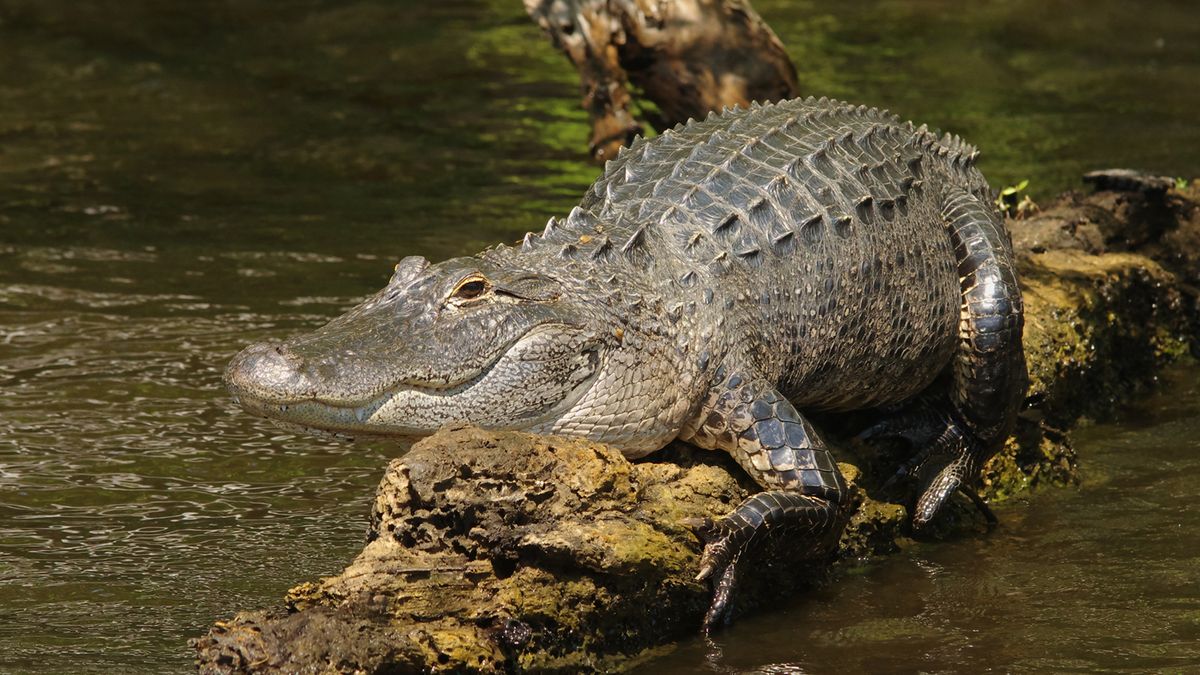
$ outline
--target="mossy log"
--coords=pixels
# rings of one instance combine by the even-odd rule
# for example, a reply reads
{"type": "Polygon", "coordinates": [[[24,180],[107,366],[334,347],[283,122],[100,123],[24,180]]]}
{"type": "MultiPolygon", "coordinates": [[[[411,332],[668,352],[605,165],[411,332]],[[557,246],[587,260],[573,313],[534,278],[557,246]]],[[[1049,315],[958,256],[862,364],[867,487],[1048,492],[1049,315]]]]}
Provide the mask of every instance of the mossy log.
{"type": "MultiPolygon", "coordinates": [[[[726,456],[675,445],[640,462],[629,463],[614,449],[585,441],[465,428],[444,429],[389,464],[373,503],[369,543],[341,575],[295,586],[279,609],[241,613],[193,641],[201,672],[580,672],[618,669],[654,653],[654,648],[697,632],[710,597],[707,585],[693,580],[701,544],[682,523],[686,518],[722,515],[755,488],[726,456]]],[[[1068,443],[1068,429],[1082,416],[1099,416],[1153,380],[1158,368],[1194,346],[1200,194],[1169,192],[1102,192],[1086,197],[1067,195],[1032,219],[1012,222],[1027,308],[1026,345],[1032,381],[1029,404],[1013,441],[985,470],[985,493],[995,500],[1038,484],[1073,482],[1075,457],[1068,443]]],[[[839,560],[860,559],[893,551],[907,534],[905,495],[881,495],[877,490],[898,460],[846,442],[835,419],[827,421],[858,505],[833,559],[797,566],[784,549],[764,551],[740,584],[738,609],[751,612],[810,586],[839,560]]],[[[959,503],[942,521],[941,533],[981,526],[973,511],[959,503]]]]}

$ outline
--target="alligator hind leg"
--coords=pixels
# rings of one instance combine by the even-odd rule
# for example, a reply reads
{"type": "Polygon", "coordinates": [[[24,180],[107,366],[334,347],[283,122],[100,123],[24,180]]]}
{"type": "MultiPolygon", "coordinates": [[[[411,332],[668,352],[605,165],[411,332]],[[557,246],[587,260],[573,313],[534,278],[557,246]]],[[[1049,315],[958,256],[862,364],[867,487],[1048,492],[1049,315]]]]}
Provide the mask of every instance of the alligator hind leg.
{"type": "Polygon", "coordinates": [[[799,537],[805,553],[814,557],[828,550],[845,521],[842,507],[847,489],[834,460],[809,423],[796,410],[774,387],[761,378],[732,374],[715,387],[693,423],[680,437],[704,448],[728,450],[765,491],[749,497],[727,515],[715,521],[708,519],[690,523],[705,544],[697,580],[714,578],[714,596],[704,622],[705,632],[728,620],[731,599],[737,579],[739,557],[759,540],[773,533],[799,537]]]}
{"type": "Polygon", "coordinates": [[[947,398],[941,404],[918,403],[915,409],[876,425],[859,436],[870,437],[889,436],[907,438],[919,449],[916,456],[901,472],[917,477],[920,492],[913,514],[913,526],[918,529],[930,522],[956,490],[966,493],[992,523],[996,518],[971,486],[983,464],[998,451],[1011,431],[1026,385],[1026,372],[1021,340],[1023,323],[1021,298],[1012,264],[1011,247],[1000,218],[991,205],[962,190],[954,190],[943,201],[942,217],[955,251],[961,290],[959,345],[950,369],[951,383],[947,398]]]}

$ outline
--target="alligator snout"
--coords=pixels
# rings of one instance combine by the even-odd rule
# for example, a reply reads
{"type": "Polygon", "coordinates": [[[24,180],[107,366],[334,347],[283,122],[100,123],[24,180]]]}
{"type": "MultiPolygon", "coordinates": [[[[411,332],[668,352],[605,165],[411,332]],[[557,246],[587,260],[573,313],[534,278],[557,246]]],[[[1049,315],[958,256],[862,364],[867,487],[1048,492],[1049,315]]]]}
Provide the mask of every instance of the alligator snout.
{"type": "Polygon", "coordinates": [[[225,382],[235,397],[245,405],[247,398],[264,401],[286,402],[304,397],[311,393],[313,384],[302,359],[290,351],[282,343],[259,343],[247,347],[234,357],[227,368],[224,376],[225,382]]]}

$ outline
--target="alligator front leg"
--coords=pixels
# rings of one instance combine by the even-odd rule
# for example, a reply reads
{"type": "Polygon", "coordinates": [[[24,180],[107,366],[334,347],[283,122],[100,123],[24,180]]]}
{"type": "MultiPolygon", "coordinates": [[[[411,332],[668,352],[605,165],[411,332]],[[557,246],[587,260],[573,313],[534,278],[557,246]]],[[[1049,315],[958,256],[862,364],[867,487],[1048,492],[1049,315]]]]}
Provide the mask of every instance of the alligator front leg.
{"type": "Polygon", "coordinates": [[[807,553],[815,556],[827,550],[844,523],[842,508],[847,491],[845,482],[831,454],[811,426],[784,396],[761,377],[734,374],[722,379],[682,438],[704,448],[728,450],[765,491],[749,497],[729,514],[715,521],[707,519],[690,523],[705,543],[697,579],[714,579],[714,596],[703,625],[706,632],[729,618],[730,601],[737,581],[739,559],[757,540],[771,533],[800,537],[807,553]]]}

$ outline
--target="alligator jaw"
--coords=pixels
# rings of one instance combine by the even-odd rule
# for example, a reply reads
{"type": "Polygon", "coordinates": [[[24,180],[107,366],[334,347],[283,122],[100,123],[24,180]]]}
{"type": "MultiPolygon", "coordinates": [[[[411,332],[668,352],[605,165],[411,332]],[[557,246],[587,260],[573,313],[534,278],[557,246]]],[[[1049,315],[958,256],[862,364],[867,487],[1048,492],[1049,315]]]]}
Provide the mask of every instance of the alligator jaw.
{"type": "Polygon", "coordinates": [[[232,399],[249,413],[266,419],[285,430],[349,440],[365,437],[383,437],[418,438],[429,432],[398,428],[385,431],[364,427],[383,402],[375,401],[355,407],[336,406],[312,400],[300,400],[287,403],[272,402],[243,393],[234,393],[232,399]]]}
{"type": "Polygon", "coordinates": [[[225,373],[225,381],[235,402],[254,415],[264,417],[284,428],[348,437],[372,436],[413,438],[428,435],[447,423],[463,421],[496,428],[526,428],[549,421],[574,404],[593,383],[599,364],[598,346],[585,341],[574,345],[582,351],[573,352],[563,349],[551,359],[560,366],[551,371],[558,381],[558,398],[544,399],[520,417],[497,418],[498,404],[526,386],[513,375],[530,362],[530,352],[544,352],[549,335],[579,330],[565,324],[552,323],[535,325],[471,377],[451,383],[429,382],[412,377],[401,380],[392,386],[357,399],[337,392],[322,393],[309,369],[283,345],[265,343],[251,346],[236,356],[225,373]]]}

